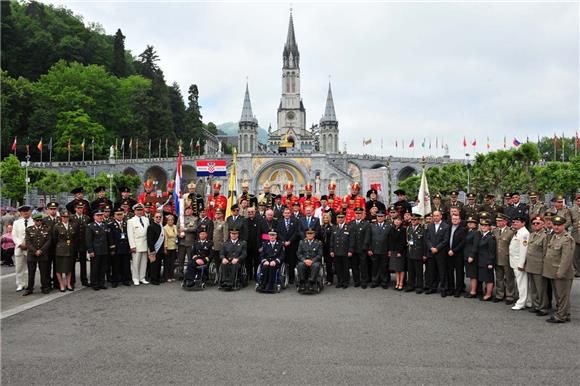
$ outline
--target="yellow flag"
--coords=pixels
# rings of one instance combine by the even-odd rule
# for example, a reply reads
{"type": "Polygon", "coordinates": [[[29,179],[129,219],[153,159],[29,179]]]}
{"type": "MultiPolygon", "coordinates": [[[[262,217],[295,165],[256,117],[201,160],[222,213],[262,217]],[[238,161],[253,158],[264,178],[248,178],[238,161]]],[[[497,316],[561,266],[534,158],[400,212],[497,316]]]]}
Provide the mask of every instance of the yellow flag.
{"type": "Polygon", "coordinates": [[[237,152],[235,146],[233,149],[233,156],[231,172],[229,181],[228,190],[228,196],[225,219],[232,214],[231,210],[231,206],[235,203],[236,199],[236,164],[237,152]]]}

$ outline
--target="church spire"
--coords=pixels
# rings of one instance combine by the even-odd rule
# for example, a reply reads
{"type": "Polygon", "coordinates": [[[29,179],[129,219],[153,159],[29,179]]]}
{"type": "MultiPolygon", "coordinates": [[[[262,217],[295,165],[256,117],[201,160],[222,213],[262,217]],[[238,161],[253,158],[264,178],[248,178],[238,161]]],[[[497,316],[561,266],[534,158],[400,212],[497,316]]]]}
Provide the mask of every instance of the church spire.
{"type": "Polygon", "coordinates": [[[249,92],[248,83],[246,83],[245,97],[244,98],[242,113],[241,117],[240,122],[246,122],[257,123],[257,119],[254,116],[252,110],[249,92]]]}
{"type": "Polygon", "coordinates": [[[325,110],[323,117],[321,119],[321,123],[324,122],[337,122],[336,116],[333,99],[330,81],[329,84],[328,91],[325,110]]]}
{"type": "Polygon", "coordinates": [[[284,48],[283,54],[284,68],[299,68],[299,53],[296,41],[294,29],[292,10],[290,14],[288,30],[287,39],[284,48]]]}

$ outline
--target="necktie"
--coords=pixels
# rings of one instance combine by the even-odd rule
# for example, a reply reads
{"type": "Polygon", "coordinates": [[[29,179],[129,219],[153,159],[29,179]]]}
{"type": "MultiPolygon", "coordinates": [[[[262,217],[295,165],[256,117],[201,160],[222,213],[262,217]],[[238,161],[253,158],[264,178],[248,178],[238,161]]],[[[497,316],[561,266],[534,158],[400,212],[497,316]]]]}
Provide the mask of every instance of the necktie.
{"type": "Polygon", "coordinates": [[[142,217],[139,217],[140,224],[144,227],[144,223],[142,219],[142,217]]]}
{"type": "Polygon", "coordinates": [[[308,227],[310,224],[310,217],[308,217],[307,222],[308,227]]]}
{"type": "Polygon", "coordinates": [[[289,220],[286,220],[286,228],[288,231],[289,227],[289,220]]]}
{"type": "Polygon", "coordinates": [[[26,228],[28,224],[28,219],[26,219],[24,220],[25,228],[26,228]]]}

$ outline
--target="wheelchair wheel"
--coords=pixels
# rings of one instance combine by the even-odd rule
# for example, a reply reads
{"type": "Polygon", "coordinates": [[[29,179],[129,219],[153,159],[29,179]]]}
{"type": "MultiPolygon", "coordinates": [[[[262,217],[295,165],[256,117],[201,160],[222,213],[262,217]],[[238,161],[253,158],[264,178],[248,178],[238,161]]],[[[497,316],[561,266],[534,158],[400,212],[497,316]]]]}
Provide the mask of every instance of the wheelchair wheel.
{"type": "Polygon", "coordinates": [[[280,293],[282,288],[282,285],[280,284],[276,284],[275,289],[276,289],[276,293],[280,293]]]}
{"type": "Polygon", "coordinates": [[[289,283],[289,278],[288,271],[287,273],[288,268],[287,264],[283,263],[280,269],[280,284],[282,289],[286,289],[288,287],[289,283]]]}
{"type": "Polygon", "coordinates": [[[213,261],[209,263],[208,270],[208,284],[213,286],[218,284],[218,274],[216,266],[216,265],[213,261]]]}

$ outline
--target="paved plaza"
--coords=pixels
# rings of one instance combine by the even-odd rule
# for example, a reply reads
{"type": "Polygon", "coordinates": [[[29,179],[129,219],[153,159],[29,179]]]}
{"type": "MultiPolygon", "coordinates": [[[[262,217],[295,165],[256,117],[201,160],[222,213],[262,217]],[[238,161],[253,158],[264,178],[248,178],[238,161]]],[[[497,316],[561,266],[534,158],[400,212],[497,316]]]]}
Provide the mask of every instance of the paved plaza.
{"type": "Polygon", "coordinates": [[[197,293],[182,291],[178,283],[112,289],[96,292],[90,289],[47,295],[37,294],[24,298],[15,292],[11,272],[2,267],[2,383],[8,385],[59,384],[63,385],[170,384],[403,384],[578,384],[580,376],[580,280],[574,282],[571,323],[553,325],[526,311],[513,311],[505,304],[484,303],[477,300],[400,292],[380,289],[326,289],[319,296],[301,296],[293,289],[274,295],[256,294],[251,286],[238,292],[226,293],[213,288],[197,293]],[[24,309],[39,302],[45,303],[24,309]]]}

